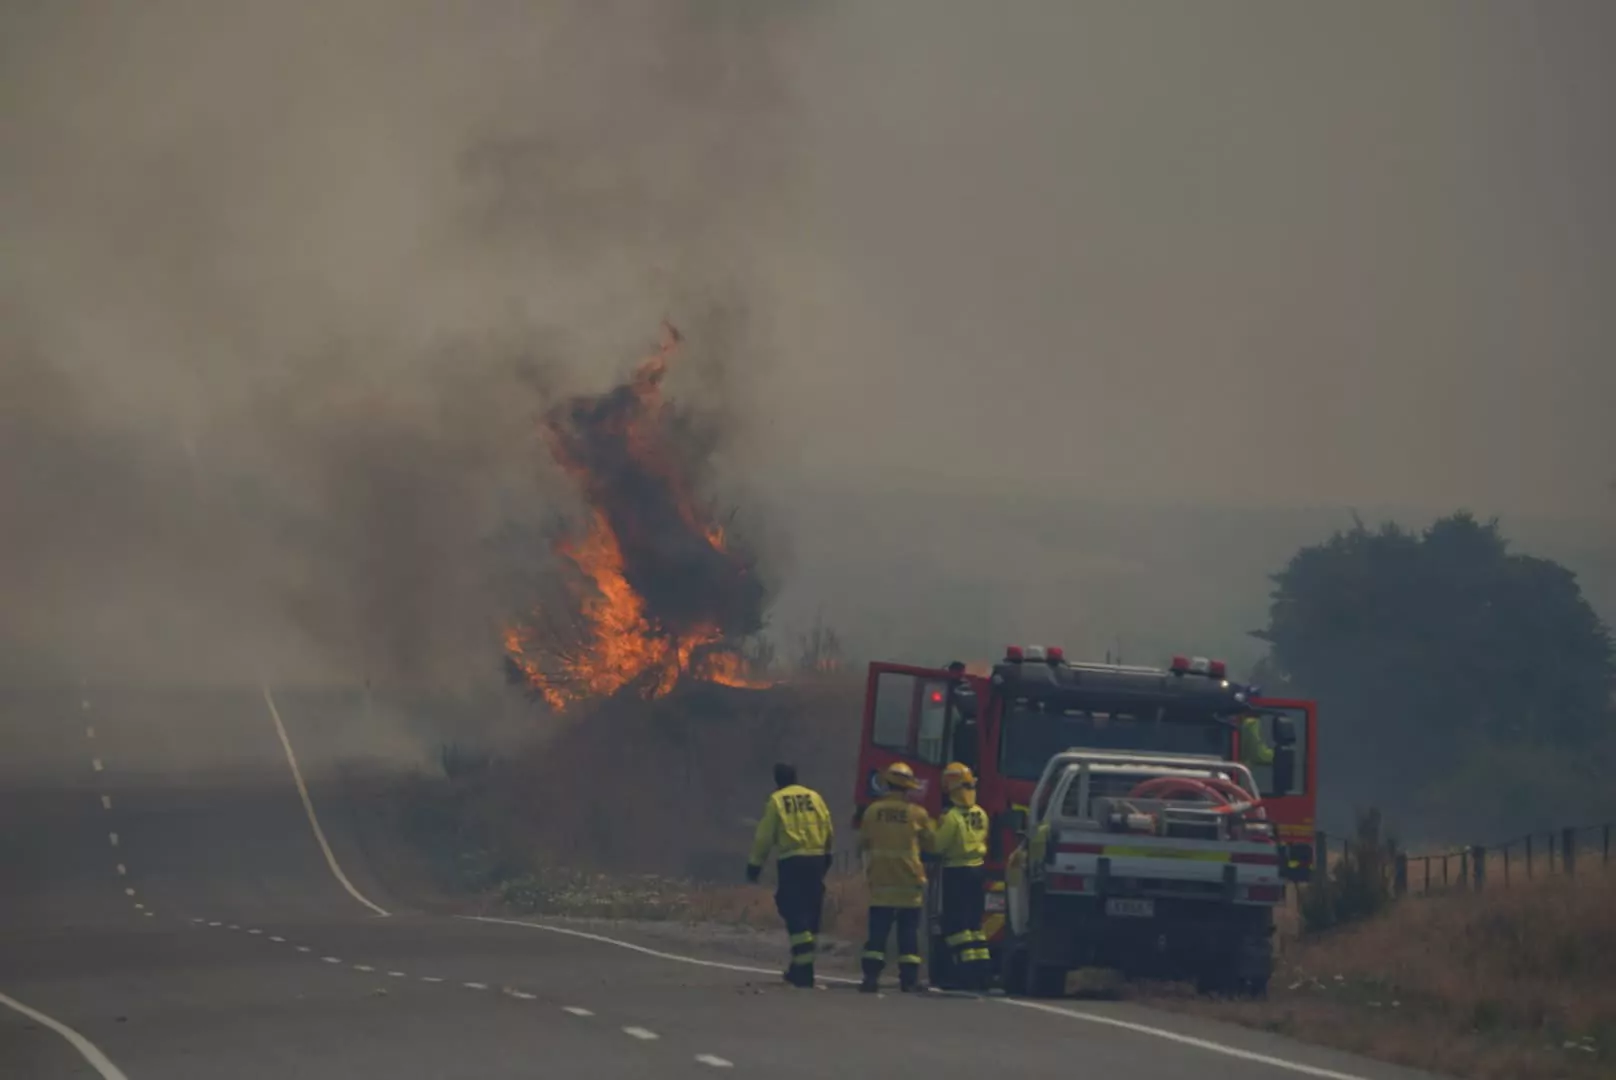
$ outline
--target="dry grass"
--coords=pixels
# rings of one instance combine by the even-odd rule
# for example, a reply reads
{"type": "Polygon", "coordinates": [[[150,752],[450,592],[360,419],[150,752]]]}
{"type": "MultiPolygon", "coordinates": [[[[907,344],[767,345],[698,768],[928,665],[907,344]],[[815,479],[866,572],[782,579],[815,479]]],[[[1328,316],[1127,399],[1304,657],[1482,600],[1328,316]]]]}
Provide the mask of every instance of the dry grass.
{"type": "Polygon", "coordinates": [[[1616,1075],[1616,874],[1596,873],[1574,879],[1552,878],[1479,893],[1404,899],[1385,916],[1310,939],[1288,938],[1269,1001],[1258,1003],[1208,1003],[1163,991],[1144,995],[1161,1004],[1273,1030],[1408,1065],[1481,1080],[1529,1080],[1616,1075]]]}

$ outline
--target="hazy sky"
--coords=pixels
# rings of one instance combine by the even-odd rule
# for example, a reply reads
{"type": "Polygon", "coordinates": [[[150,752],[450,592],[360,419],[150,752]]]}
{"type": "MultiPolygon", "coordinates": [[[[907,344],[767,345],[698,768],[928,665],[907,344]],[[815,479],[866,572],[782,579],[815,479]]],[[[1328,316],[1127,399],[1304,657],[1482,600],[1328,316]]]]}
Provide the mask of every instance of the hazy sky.
{"type": "MultiPolygon", "coordinates": [[[[291,620],[319,655],[384,651],[410,671],[450,639],[486,651],[488,531],[509,513],[545,506],[528,367],[552,385],[598,388],[627,370],[672,314],[692,345],[672,389],[737,411],[730,476],[780,496],[802,479],[849,488],[1012,485],[1058,499],[1123,493],[1183,502],[1468,505],[1480,512],[1577,514],[1613,501],[1616,303],[1614,7],[1605,0],[1382,2],[832,0],[595,0],[457,5],[419,0],[0,2],[0,500],[0,639],[101,634],[75,649],[212,649],[244,637],[243,614],[291,620]]],[[[931,537],[939,562],[973,552],[965,535],[931,537]]]]}
{"type": "Polygon", "coordinates": [[[1381,500],[1519,511],[1576,512],[1607,497],[1616,469],[1616,243],[1610,193],[1616,190],[1616,7],[1599,0],[1545,3],[1035,2],[887,2],[842,4],[799,73],[811,165],[809,225],[820,272],[787,314],[815,358],[780,378],[792,387],[788,453],[821,470],[936,469],[976,481],[1025,462],[1041,490],[1279,503],[1381,500]]]}

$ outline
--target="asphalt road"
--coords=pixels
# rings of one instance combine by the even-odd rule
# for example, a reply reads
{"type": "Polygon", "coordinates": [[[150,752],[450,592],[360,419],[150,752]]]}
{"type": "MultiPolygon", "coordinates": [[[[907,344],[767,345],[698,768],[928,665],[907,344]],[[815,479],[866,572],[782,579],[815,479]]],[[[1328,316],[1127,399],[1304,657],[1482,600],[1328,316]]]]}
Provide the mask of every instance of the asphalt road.
{"type": "Polygon", "coordinates": [[[373,875],[332,766],[354,748],[347,706],[283,691],[273,712],[257,691],[157,693],[90,689],[12,695],[0,709],[0,1077],[204,1080],[299,1077],[311,1080],[675,1076],[744,1071],[779,1078],[1083,1074],[1123,1080],[1273,1080],[1300,1076],[1400,1080],[1413,1073],[1255,1032],[1115,1003],[1022,1003],[946,995],[864,997],[842,983],[817,992],[791,990],[753,960],[605,931],[603,941],[555,924],[548,928],[417,914],[373,875]],[[294,747],[303,791],[287,759],[294,747]]]}

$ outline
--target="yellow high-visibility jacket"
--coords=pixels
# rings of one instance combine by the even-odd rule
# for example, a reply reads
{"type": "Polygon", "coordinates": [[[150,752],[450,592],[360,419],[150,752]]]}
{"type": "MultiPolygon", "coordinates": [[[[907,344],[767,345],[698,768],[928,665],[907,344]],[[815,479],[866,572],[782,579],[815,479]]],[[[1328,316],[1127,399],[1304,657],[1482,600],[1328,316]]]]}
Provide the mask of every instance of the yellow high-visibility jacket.
{"type": "Polygon", "coordinates": [[[936,833],[936,849],[945,868],[974,867],[984,865],[988,845],[989,819],[985,811],[978,806],[967,807],[951,804],[942,815],[936,833]]]}
{"type": "Polygon", "coordinates": [[[888,794],[871,803],[864,811],[861,818],[859,848],[865,859],[870,907],[922,907],[927,878],[920,855],[935,851],[934,824],[924,808],[897,794],[888,794]]]}
{"type": "Polygon", "coordinates": [[[790,785],[771,793],[756,831],[749,861],[750,865],[762,866],[771,849],[777,849],[779,859],[801,856],[824,856],[830,852],[834,834],[832,819],[826,803],[818,793],[801,785],[790,785]]]}
{"type": "Polygon", "coordinates": [[[1261,730],[1261,722],[1257,716],[1245,716],[1241,723],[1240,745],[1242,762],[1248,766],[1271,765],[1274,759],[1274,750],[1263,741],[1261,730]]]}

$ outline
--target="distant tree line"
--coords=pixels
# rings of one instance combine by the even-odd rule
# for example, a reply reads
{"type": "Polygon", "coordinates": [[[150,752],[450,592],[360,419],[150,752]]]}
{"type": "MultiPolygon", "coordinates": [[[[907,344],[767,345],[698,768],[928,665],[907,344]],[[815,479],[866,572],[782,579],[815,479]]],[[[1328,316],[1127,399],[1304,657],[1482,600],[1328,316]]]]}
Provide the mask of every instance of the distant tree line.
{"type": "Polygon", "coordinates": [[[1582,595],[1574,573],[1554,561],[1510,552],[1496,520],[1484,522],[1460,511],[1417,533],[1393,523],[1370,529],[1361,522],[1295,554],[1274,579],[1268,625],[1253,634],[1270,646],[1252,679],[1320,700],[1321,811],[1345,822],[1354,807],[1379,806],[1411,837],[1522,831],[1613,810],[1608,770],[1616,765],[1616,716],[1611,705],[1616,676],[1611,633],[1582,595]]]}

